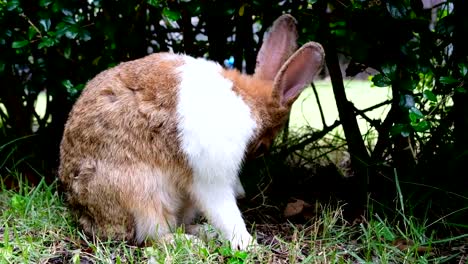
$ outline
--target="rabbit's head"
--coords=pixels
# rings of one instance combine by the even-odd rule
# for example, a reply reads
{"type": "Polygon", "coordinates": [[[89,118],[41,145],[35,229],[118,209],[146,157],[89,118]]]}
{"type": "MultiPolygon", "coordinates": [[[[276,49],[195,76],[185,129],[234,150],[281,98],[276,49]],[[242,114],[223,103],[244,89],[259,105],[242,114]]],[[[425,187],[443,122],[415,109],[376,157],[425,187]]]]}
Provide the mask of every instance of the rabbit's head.
{"type": "Polygon", "coordinates": [[[297,50],[297,40],[296,21],[291,15],[283,15],[276,20],[266,36],[257,56],[256,70],[253,76],[234,82],[238,88],[240,94],[250,95],[250,98],[256,98],[249,102],[258,125],[255,138],[251,142],[247,151],[248,157],[256,157],[268,150],[275,137],[285,124],[289,115],[292,105],[304,88],[308,86],[322,67],[324,59],[324,51],[321,45],[315,42],[308,42],[297,50]]]}

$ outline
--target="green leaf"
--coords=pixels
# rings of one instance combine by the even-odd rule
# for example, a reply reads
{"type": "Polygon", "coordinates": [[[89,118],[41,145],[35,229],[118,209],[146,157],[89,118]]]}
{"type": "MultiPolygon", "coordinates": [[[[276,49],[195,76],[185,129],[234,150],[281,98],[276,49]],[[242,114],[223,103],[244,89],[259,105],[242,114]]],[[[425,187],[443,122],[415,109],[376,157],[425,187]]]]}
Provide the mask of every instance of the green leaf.
{"type": "Polygon", "coordinates": [[[344,29],[336,29],[334,30],[330,30],[331,34],[336,35],[334,36],[342,37],[346,35],[347,31],[344,29]]]}
{"type": "MultiPolygon", "coordinates": [[[[76,22],[74,18],[72,17],[73,13],[71,13],[71,14],[64,17],[63,20],[65,22],[72,25],[76,24],[76,22]]],[[[62,12],[64,12],[63,10],[62,12]]]]}
{"type": "Polygon", "coordinates": [[[400,135],[404,137],[405,137],[409,136],[411,127],[408,126],[410,125],[404,124],[396,124],[391,128],[390,133],[393,137],[394,136],[400,135]]]}
{"type": "Polygon", "coordinates": [[[56,38],[57,34],[55,31],[48,31],[47,34],[49,37],[56,38]]]}
{"type": "Polygon", "coordinates": [[[241,260],[234,258],[229,258],[227,262],[229,264],[244,264],[244,262],[245,261],[241,260]]]}
{"type": "Polygon", "coordinates": [[[85,29],[83,29],[82,31],[81,29],[80,35],[80,39],[84,41],[89,41],[91,39],[91,35],[89,31],[85,29]]]}
{"type": "Polygon", "coordinates": [[[243,4],[239,9],[238,13],[240,17],[241,16],[242,17],[244,15],[245,7],[246,4],[243,4]]]}
{"type": "Polygon", "coordinates": [[[39,3],[40,6],[42,7],[46,7],[52,3],[54,1],[50,0],[40,0],[39,3]]]}
{"type": "Polygon", "coordinates": [[[394,136],[397,135],[399,135],[404,128],[404,125],[402,124],[394,124],[390,131],[390,134],[394,136]]]}
{"type": "Polygon", "coordinates": [[[41,49],[45,47],[51,47],[55,45],[55,41],[52,39],[48,37],[44,37],[46,38],[42,38],[41,42],[39,43],[38,48],[41,49]]]}
{"type": "Polygon", "coordinates": [[[14,41],[12,44],[12,48],[19,49],[17,48],[21,48],[29,44],[29,41],[27,40],[24,40],[20,41],[14,41]]]}
{"type": "Polygon", "coordinates": [[[77,91],[81,91],[85,88],[85,84],[79,84],[74,87],[77,91]]]}
{"type": "Polygon", "coordinates": [[[64,56],[66,59],[70,59],[71,53],[71,49],[70,45],[69,45],[65,47],[63,52],[64,56]]]}
{"type": "Polygon", "coordinates": [[[17,194],[15,194],[11,199],[11,206],[14,210],[19,211],[23,211],[26,206],[26,204],[27,202],[25,197],[17,194]]]}
{"type": "Polygon", "coordinates": [[[456,87],[455,90],[457,93],[467,93],[467,89],[464,87],[456,87]]]}
{"type": "Polygon", "coordinates": [[[411,122],[417,122],[419,118],[418,117],[417,115],[413,113],[409,113],[409,117],[411,122]]]}
{"type": "Polygon", "coordinates": [[[20,1],[18,0],[9,0],[11,1],[6,1],[7,3],[7,10],[10,11],[17,10],[15,11],[22,12],[22,10],[20,6],[18,5],[20,5],[20,1]]]}
{"type": "Polygon", "coordinates": [[[424,90],[423,93],[424,98],[425,98],[431,101],[436,102],[437,102],[437,98],[431,90],[424,90]]]}
{"type": "MultiPolygon", "coordinates": [[[[406,7],[402,4],[399,4],[399,6],[393,3],[387,2],[386,5],[387,10],[393,18],[397,19],[401,19],[405,18],[406,15],[407,17],[407,11],[406,7]]],[[[398,3],[397,1],[396,3],[398,3]]]]}
{"type": "Polygon", "coordinates": [[[400,86],[401,84],[402,89],[409,91],[413,91],[418,86],[419,80],[411,79],[404,79],[400,81],[400,86]]]}
{"type": "Polygon", "coordinates": [[[429,122],[425,121],[420,121],[422,122],[414,123],[411,124],[414,130],[418,132],[423,132],[429,129],[430,129],[430,125],[429,122]]]}
{"type": "Polygon", "coordinates": [[[72,89],[73,87],[73,85],[70,80],[63,80],[62,83],[63,86],[68,89],[72,89]]]}
{"type": "Polygon", "coordinates": [[[457,66],[459,67],[459,71],[461,75],[462,76],[466,76],[468,73],[468,68],[467,64],[461,63],[457,66]]]}
{"type": "Polygon", "coordinates": [[[94,59],[91,63],[93,64],[91,65],[98,65],[99,61],[101,60],[102,56],[98,56],[98,57],[94,59]]]}
{"type": "Polygon", "coordinates": [[[68,16],[64,19],[71,22],[68,22],[72,24],[76,23],[75,19],[74,18],[75,13],[72,11],[66,8],[62,8],[61,11],[65,16],[68,16]]]}
{"type": "Polygon", "coordinates": [[[164,16],[168,18],[169,20],[176,21],[181,18],[181,13],[177,11],[173,10],[168,9],[170,8],[165,7],[162,12],[164,16]]]}
{"type": "Polygon", "coordinates": [[[237,251],[234,253],[234,257],[239,258],[237,259],[245,260],[248,256],[248,252],[244,251],[237,251]]]}
{"type": "Polygon", "coordinates": [[[409,94],[403,94],[405,95],[400,95],[400,100],[399,105],[405,108],[410,109],[415,106],[415,101],[413,96],[409,94]]]}
{"type": "Polygon", "coordinates": [[[159,6],[161,3],[161,1],[159,0],[147,0],[147,3],[152,6],[156,7],[160,7],[159,6]]]}
{"type": "Polygon", "coordinates": [[[186,4],[186,7],[189,13],[190,13],[194,16],[199,16],[201,13],[201,8],[200,4],[199,4],[194,1],[189,0],[186,4]]]}
{"type": "Polygon", "coordinates": [[[61,36],[65,35],[65,34],[68,30],[70,26],[64,22],[60,22],[60,24],[59,22],[55,28],[57,37],[61,37],[61,36]]]}
{"type": "Polygon", "coordinates": [[[375,86],[380,87],[387,87],[391,85],[391,80],[389,78],[382,74],[377,74],[372,77],[372,81],[375,86]]]}
{"type": "Polygon", "coordinates": [[[226,257],[227,256],[231,256],[232,254],[232,249],[230,247],[226,246],[223,246],[218,249],[218,250],[221,255],[226,257]]]}
{"type": "Polygon", "coordinates": [[[406,138],[407,137],[410,135],[410,131],[406,130],[404,130],[400,133],[401,135],[401,136],[406,138]]]}
{"type": "Polygon", "coordinates": [[[65,36],[70,39],[75,39],[78,35],[80,33],[80,29],[78,25],[70,25],[65,32],[65,36]]]}
{"type": "Polygon", "coordinates": [[[452,84],[460,82],[456,79],[452,77],[448,76],[443,76],[439,78],[439,81],[443,84],[452,84]]]}
{"type": "Polygon", "coordinates": [[[36,29],[32,26],[31,25],[28,29],[28,39],[30,40],[34,38],[37,34],[37,33],[36,29]]]}
{"type": "Polygon", "coordinates": [[[237,9],[235,8],[228,8],[224,9],[224,14],[228,16],[230,16],[234,15],[237,9]]]}
{"type": "Polygon", "coordinates": [[[394,80],[396,75],[396,68],[397,68],[395,64],[390,64],[392,65],[383,65],[382,67],[382,71],[390,80],[394,80]]]}
{"type": "Polygon", "coordinates": [[[48,31],[50,28],[51,24],[51,20],[49,19],[41,19],[39,23],[40,23],[45,31],[48,31]]]}
{"type": "Polygon", "coordinates": [[[211,254],[210,253],[207,248],[203,247],[200,247],[199,249],[199,253],[206,258],[207,257],[211,254]]]}
{"type": "Polygon", "coordinates": [[[415,116],[419,118],[423,118],[424,116],[424,114],[417,108],[413,106],[413,108],[412,106],[409,110],[410,114],[414,114],[415,116]]]}

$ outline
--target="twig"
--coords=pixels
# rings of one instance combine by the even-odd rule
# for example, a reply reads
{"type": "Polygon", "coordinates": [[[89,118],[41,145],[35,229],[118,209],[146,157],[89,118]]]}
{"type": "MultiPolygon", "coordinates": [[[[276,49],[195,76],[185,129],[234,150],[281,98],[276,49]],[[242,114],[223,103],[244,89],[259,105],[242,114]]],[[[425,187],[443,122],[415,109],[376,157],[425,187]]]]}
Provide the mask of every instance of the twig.
{"type": "Polygon", "coordinates": [[[35,30],[39,35],[41,39],[43,37],[40,30],[36,27],[28,17],[23,13],[21,13],[20,16],[27,20],[27,21],[35,30]]]}
{"type": "Polygon", "coordinates": [[[326,121],[324,116],[323,109],[321,105],[317,90],[315,85],[312,81],[311,86],[312,88],[314,93],[319,110],[322,121],[323,126],[326,127],[327,127],[326,121]]]}
{"type": "Polygon", "coordinates": [[[332,130],[342,124],[341,123],[339,120],[337,120],[330,126],[326,127],[322,130],[320,132],[314,133],[309,137],[305,139],[301,142],[287,149],[288,152],[292,152],[297,150],[302,149],[307,145],[323,137],[332,130]]]}

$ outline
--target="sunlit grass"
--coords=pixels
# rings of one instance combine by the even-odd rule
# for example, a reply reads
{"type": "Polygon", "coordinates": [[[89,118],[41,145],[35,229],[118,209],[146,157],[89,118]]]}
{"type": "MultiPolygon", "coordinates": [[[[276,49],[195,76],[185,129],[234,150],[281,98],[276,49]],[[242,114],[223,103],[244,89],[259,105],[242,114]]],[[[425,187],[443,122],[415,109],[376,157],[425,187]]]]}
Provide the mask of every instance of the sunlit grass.
{"type": "MultiPolygon", "coordinates": [[[[323,125],[318,105],[315,96],[310,86],[303,91],[298,99],[293,105],[290,121],[290,128],[296,129],[307,126],[317,129],[322,129],[323,125]]],[[[357,109],[365,109],[379,103],[390,99],[390,93],[389,88],[373,87],[370,81],[362,80],[345,80],[344,82],[347,99],[353,103],[357,109]]],[[[322,108],[326,124],[331,126],[339,117],[337,107],[330,80],[327,79],[316,81],[315,84],[322,108]]],[[[385,116],[389,110],[388,106],[375,109],[367,113],[368,117],[372,119],[379,119],[385,116]]],[[[357,118],[362,133],[366,133],[369,127],[367,122],[361,117],[357,118]]],[[[342,132],[341,127],[334,131],[342,132]]]]}

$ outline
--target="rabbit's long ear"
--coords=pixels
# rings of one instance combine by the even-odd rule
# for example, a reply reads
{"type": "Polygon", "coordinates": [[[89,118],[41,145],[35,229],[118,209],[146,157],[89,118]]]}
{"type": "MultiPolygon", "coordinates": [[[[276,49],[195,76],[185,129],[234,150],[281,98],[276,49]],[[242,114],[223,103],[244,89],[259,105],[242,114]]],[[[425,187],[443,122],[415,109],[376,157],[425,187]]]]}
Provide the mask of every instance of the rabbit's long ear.
{"type": "Polygon", "coordinates": [[[296,21],[294,17],[286,14],[279,17],[273,24],[267,33],[262,45],[258,53],[257,58],[255,72],[255,77],[261,79],[273,81],[283,64],[297,48],[297,40],[298,36],[296,28],[296,21]]]}
{"type": "Polygon", "coordinates": [[[322,67],[325,55],[322,46],[315,42],[309,42],[305,44],[290,57],[282,67],[274,80],[273,97],[274,99],[279,101],[282,106],[290,107],[305,87],[309,85],[322,67]]]}

